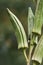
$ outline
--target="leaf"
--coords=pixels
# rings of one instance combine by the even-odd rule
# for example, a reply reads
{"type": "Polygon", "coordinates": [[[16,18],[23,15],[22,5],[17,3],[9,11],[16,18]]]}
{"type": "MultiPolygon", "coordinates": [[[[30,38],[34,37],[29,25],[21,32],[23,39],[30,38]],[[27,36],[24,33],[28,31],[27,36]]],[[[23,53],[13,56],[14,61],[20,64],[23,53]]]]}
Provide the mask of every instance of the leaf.
{"type": "Polygon", "coordinates": [[[21,48],[25,48],[26,47],[27,48],[28,47],[26,35],[25,31],[21,23],[17,17],[7,8],[8,13],[13,27],[14,27],[14,31],[17,38],[18,44],[18,49],[21,48]]]}
{"type": "Polygon", "coordinates": [[[36,12],[35,13],[34,23],[33,32],[41,35],[41,30],[43,22],[43,0],[37,0],[36,12]]]}
{"type": "Polygon", "coordinates": [[[33,27],[33,25],[34,15],[30,6],[28,9],[28,36],[31,35],[33,27]]]}
{"type": "Polygon", "coordinates": [[[32,60],[38,61],[40,64],[42,62],[43,56],[43,35],[42,35],[37,45],[33,55],[32,60]]]}

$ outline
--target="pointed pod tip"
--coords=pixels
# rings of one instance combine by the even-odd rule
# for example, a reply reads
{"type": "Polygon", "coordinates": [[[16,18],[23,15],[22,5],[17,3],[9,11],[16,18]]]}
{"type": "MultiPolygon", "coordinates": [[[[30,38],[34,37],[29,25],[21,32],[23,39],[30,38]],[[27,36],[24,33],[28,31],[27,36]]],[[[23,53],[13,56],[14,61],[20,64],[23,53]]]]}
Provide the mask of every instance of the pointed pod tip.
{"type": "Polygon", "coordinates": [[[10,12],[9,8],[6,8],[8,13],[11,14],[11,10],[10,12]]]}
{"type": "Polygon", "coordinates": [[[10,8],[6,8],[8,12],[9,9],[10,8]]]}
{"type": "Polygon", "coordinates": [[[9,11],[9,8],[6,8],[7,11],[9,11]]]}

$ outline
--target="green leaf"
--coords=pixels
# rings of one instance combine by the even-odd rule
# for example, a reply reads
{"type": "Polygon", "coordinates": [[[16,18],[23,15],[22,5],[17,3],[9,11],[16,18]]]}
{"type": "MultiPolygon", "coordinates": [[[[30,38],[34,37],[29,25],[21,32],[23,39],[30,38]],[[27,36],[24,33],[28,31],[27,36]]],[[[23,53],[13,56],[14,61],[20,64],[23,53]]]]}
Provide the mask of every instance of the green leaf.
{"type": "Polygon", "coordinates": [[[14,27],[14,31],[17,38],[18,44],[18,49],[21,48],[25,48],[26,47],[27,48],[28,47],[26,35],[25,31],[21,23],[17,17],[7,8],[8,13],[13,27],[14,27]]]}
{"type": "Polygon", "coordinates": [[[33,55],[32,60],[38,61],[40,64],[42,62],[43,56],[43,35],[42,35],[37,45],[33,55]]]}
{"type": "Polygon", "coordinates": [[[33,25],[34,15],[30,6],[28,9],[28,36],[31,35],[33,27],[33,25]]]}
{"type": "Polygon", "coordinates": [[[41,35],[41,30],[43,22],[43,0],[37,0],[36,12],[35,13],[34,23],[33,32],[41,35]]]}

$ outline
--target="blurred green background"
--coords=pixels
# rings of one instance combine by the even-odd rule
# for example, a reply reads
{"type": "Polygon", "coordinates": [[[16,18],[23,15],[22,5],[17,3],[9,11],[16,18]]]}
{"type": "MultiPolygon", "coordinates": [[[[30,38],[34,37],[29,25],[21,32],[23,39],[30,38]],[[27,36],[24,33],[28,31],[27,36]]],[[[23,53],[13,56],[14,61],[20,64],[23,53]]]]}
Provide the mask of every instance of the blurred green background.
{"type": "Polygon", "coordinates": [[[9,8],[19,19],[23,25],[27,36],[28,38],[28,25],[27,27],[28,23],[28,20],[27,22],[28,18],[28,7],[31,7],[33,11],[33,14],[35,12],[36,2],[37,1],[29,0],[0,0],[0,65],[26,65],[25,57],[24,56],[22,52],[23,51],[18,50],[17,47],[17,40],[15,35],[14,34],[14,30],[8,16],[6,8],[9,8]]]}

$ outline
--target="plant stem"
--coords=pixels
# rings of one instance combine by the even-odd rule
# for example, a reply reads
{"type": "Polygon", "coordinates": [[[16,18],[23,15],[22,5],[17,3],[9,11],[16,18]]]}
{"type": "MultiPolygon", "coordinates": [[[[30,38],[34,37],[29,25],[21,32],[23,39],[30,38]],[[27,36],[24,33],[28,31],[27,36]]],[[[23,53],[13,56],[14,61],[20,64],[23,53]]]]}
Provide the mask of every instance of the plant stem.
{"type": "Polygon", "coordinates": [[[40,0],[37,0],[37,2],[35,14],[36,15],[39,5],[40,0]]]}
{"type": "Polygon", "coordinates": [[[28,59],[25,48],[23,51],[26,61],[27,63],[28,61],[28,59]]]}
{"type": "Polygon", "coordinates": [[[30,49],[28,59],[29,57],[29,65],[30,65],[32,54],[32,52],[33,48],[35,47],[30,45],[30,49]]]}
{"type": "Polygon", "coordinates": [[[27,65],[29,65],[29,60],[26,53],[26,50],[22,51],[24,52],[24,54],[26,61],[27,65]]]}
{"type": "Polygon", "coordinates": [[[32,36],[32,34],[31,32],[30,39],[31,37],[30,44],[29,48],[30,47],[28,58],[29,58],[29,63],[28,61],[29,64],[27,65],[30,65],[31,61],[32,53],[32,51],[34,47],[32,36]]]}

